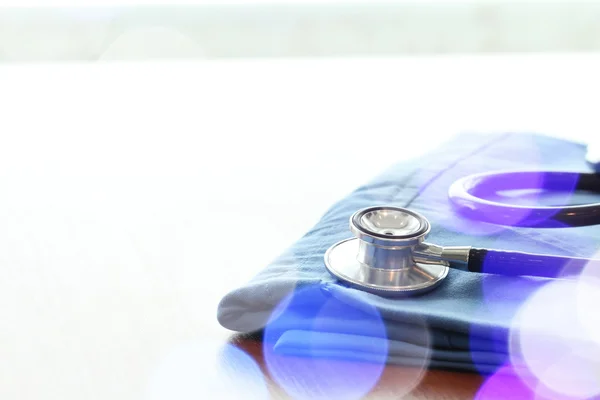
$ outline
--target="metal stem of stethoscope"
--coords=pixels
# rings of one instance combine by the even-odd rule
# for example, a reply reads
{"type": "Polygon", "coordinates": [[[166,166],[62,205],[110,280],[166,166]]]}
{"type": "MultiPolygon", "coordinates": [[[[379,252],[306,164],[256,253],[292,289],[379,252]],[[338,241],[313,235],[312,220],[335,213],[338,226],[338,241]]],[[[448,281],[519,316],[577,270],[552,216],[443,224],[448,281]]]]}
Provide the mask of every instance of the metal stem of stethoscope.
{"type": "Polygon", "coordinates": [[[468,246],[452,247],[444,247],[423,242],[430,230],[430,225],[426,218],[415,212],[403,208],[390,206],[364,208],[353,214],[350,220],[350,229],[355,237],[334,244],[325,254],[325,266],[332,275],[354,287],[370,292],[387,296],[415,295],[426,292],[438,286],[447,276],[450,268],[457,268],[473,272],[487,272],[506,275],[525,275],[547,277],[554,277],[579,273],[591,260],[585,259],[493,250],[477,249],[468,246]]]}

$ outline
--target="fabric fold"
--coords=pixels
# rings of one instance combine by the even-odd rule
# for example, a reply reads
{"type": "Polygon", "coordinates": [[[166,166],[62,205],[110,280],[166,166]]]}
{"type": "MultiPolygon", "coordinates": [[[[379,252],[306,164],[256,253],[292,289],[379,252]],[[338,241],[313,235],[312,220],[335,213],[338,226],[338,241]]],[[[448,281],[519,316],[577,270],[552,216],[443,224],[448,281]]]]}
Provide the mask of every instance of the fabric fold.
{"type": "Polygon", "coordinates": [[[365,339],[389,341],[387,362],[408,365],[416,362],[409,352],[424,348],[430,351],[429,366],[470,371],[489,372],[506,363],[512,322],[519,309],[530,296],[547,283],[549,279],[472,273],[453,269],[445,281],[434,291],[412,298],[386,298],[347,287],[328,274],[323,263],[324,252],[333,244],[350,236],[348,218],[359,208],[384,204],[409,208],[423,214],[433,225],[428,241],[442,245],[464,245],[576,257],[593,257],[600,246],[600,229],[595,226],[563,229],[543,229],[496,226],[466,219],[455,213],[447,197],[448,188],[455,180],[474,173],[502,170],[545,170],[590,171],[584,160],[585,147],[580,144],[535,134],[500,134],[494,135],[462,134],[425,156],[395,165],[332,206],[316,225],[276,260],[244,286],[227,294],[219,304],[217,318],[224,327],[239,332],[259,331],[270,325],[276,326],[275,348],[283,352],[329,355],[352,355],[365,360],[374,355],[360,345],[365,339]],[[385,338],[373,337],[371,325],[379,319],[385,325],[385,338]],[[294,303],[300,290],[317,287],[300,305],[294,303]],[[314,343],[305,342],[300,332],[313,332],[314,343]],[[326,304],[334,311],[324,316],[317,311],[326,304]],[[370,319],[375,310],[378,319],[370,319]],[[422,328],[427,330],[426,338],[422,334],[422,328]]]}

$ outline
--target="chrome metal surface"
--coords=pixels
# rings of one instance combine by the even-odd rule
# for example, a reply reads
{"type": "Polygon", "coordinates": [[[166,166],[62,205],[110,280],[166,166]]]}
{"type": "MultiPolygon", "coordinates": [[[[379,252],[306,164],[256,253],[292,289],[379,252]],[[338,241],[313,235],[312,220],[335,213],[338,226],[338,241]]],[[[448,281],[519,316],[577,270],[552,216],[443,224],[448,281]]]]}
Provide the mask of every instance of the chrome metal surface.
{"type": "Polygon", "coordinates": [[[413,256],[415,259],[425,262],[428,260],[442,260],[454,263],[468,264],[469,258],[470,246],[452,246],[444,247],[437,245],[424,242],[414,248],[413,256]]]}
{"type": "Polygon", "coordinates": [[[420,261],[425,262],[428,260],[441,260],[442,258],[443,247],[441,246],[429,243],[424,242],[414,248],[413,255],[414,258],[420,261]]]}
{"type": "Polygon", "coordinates": [[[350,217],[350,229],[356,237],[335,244],[325,254],[325,264],[328,271],[337,278],[357,288],[386,296],[403,296],[422,293],[435,288],[448,274],[450,263],[468,263],[470,247],[445,247],[423,242],[430,229],[430,225],[426,218],[415,212],[398,207],[380,206],[359,210],[350,217]]]}
{"type": "Polygon", "coordinates": [[[401,296],[423,293],[436,287],[448,274],[449,263],[442,258],[444,251],[442,247],[422,242],[430,230],[430,225],[426,218],[415,212],[398,207],[388,206],[380,206],[359,210],[350,217],[350,229],[356,237],[337,243],[328,250],[325,256],[325,266],[331,274],[357,288],[386,296],[401,296]]]}
{"type": "Polygon", "coordinates": [[[369,231],[390,236],[402,236],[413,235],[418,232],[422,225],[420,219],[414,215],[397,209],[377,209],[365,212],[360,218],[360,222],[365,229],[369,231]]]}
{"type": "Polygon", "coordinates": [[[360,239],[352,238],[340,242],[331,247],[325,254],[325,266],[332,275],[356,288],[387,297],[394,296],[405,296],[421,294],[433,289],[439,285],[447,275],[449,270],[447,262],[441,261],[426,263],[407,263],[405,268],[388,269],[373,268],[357,260],[357,255],[359,251],[360,239]]]}
{"type": "Polygon", "coordinates": [[[359,241],[358,252],[356,255],[356,260],[373,268],[384,269],[398,269],[410,267],[413,263],[413,259],[412,255],[413,251],[412,247],[395,248],[391,248],[376,246],[363,241],[359,241]]]}
{"type": "Polygon", "coordinates": [[[350,229],[357,238],[365,242],[378,246],[393,248],[398,248],[416,245],[422,242],[427,234],[430,230],[430,225],[426,218],[415,212],[398,207],[388,206],[380,206],[378,207],[371,207],[357,211],[350,219],[350,229]]]}
{"type": "Polygon", "coordinates": [[[452,263],[468,264],[469,260],[469,253],[470,255],[471,246],[447,246],[442,248],[441,258],[452,263]]]}

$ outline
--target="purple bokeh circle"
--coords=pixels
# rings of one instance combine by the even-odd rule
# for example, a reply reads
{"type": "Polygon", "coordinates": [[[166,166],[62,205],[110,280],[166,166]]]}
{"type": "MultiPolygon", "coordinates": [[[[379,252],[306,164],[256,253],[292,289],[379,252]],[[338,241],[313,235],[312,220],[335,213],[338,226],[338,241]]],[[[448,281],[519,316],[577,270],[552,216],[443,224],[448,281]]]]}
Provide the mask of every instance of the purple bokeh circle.
{"type": "Polygon", "coordinates": [[[312,285],[302,288],[298,288],[285,299],[281,303],[273,312],[273,317],[264,329],[263,348],[266,365],[271,375],[281,388],[294,398],[311,400],[337,398],[360,399],[372,389],[378,381],[385,366],[388,354],[388,344],[385,326],[378,312],[373,306],[367,311],[354,308],[326,295],[319,285],[312,285]]]}

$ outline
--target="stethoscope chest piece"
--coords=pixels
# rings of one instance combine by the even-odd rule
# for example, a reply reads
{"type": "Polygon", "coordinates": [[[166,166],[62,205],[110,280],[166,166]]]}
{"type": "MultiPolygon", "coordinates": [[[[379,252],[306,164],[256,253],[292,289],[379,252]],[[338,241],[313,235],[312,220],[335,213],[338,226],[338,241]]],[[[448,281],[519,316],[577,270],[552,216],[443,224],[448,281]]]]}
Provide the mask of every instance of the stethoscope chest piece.
{"type": "Polygon", "coordinates": [[[385,296],[406,296],[424,293],[437,287],[448,274],[449,269],[447,261],[419,257],[419,249],[430,229],[429,222],[420,214],[398,207],[370,207],[356,212],[350,219],[350,229],[356,237],[336,243],[326,252],[324,262],[328,271],[338,279],[358,289],[385,296]]]}

